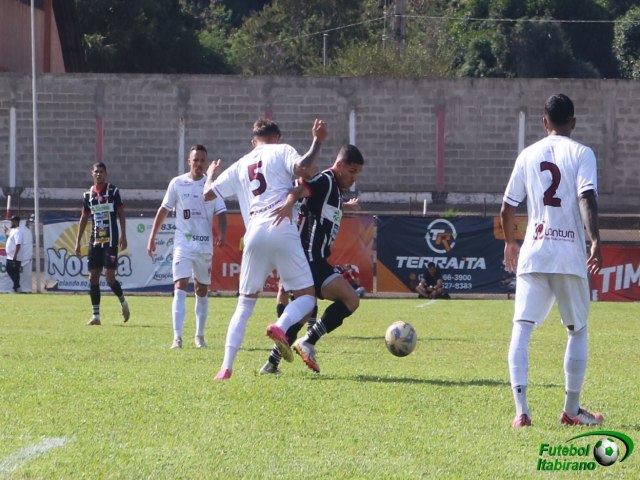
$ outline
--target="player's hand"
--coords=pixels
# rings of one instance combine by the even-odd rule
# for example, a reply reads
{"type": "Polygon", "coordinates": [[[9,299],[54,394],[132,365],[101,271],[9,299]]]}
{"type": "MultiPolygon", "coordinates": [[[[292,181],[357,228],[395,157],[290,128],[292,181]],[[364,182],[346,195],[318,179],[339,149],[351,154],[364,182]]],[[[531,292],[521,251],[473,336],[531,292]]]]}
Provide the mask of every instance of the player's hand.
{"type": "Polygon", "coordinates": [[[519,253],[520,247],[517,242],[509,242],[505,243],[504,254],[504,265],[506,271],[512,273],[516,274],[519,253]]]}
{"type": "Polygon", "coordinates": [[[325,141],[328,135],[327,125],[325,121],[319,119],[315,119],[312,131],[313,138],[321,143],[325,141]]]}
{"type": "Polygon", "coordinates": [[[292,223],[293,209],[293,203],[285,202],[284,204],[274,209],[274,213],[272,215],[274,218],[273,225],[278,225],[286,218],[288,218],[290,223],[292,223]]]}
{"type": "Polygon", "coordinates": [[[147,252],[149,256],[153,259],[156,248],[156,243],[155,238],[150,238],[148,242],[147,248],[147,252]]]}
{"type": "Polygon", "coordinates": [[[359,203],[359,198],[355,197],[343,203],[343,209],[346,211],[360,211],[361,207],[359,203]]]}
{"type": "Polygon", "coordinates": [[[218,176],[222,168],[222,159],[218,159],[211,162],[207,170],[207,177],[211,179],[213,179],[218,176]]]}
{"type": "Polygon", "coordinates": [[[74,252],[76,256],[80,256],[81,250],[80,244],[78,243],[76,243],[74,252]]]}
{"type": "Polygon", "coordinates": [[[224,236],[219,236],[215,238],[215,246],[218,247],[223,247],[225,243],[225,239],[224,236]]]}
{"type": "Polygon", "coordinates": [[[126,237],[121,237],[120,239],[119,246],[120,250],[125,250],[127,247],[128,243],[126,237]]]}
{"type": "Polygon", "coordinates": [[[590,248],[590,252],[589,256],[587,260],[588,274],[597,274],[600,270],[602,266],[602,257],[601,250],[600,246],[598,242],[593,242],[590,248]]]}

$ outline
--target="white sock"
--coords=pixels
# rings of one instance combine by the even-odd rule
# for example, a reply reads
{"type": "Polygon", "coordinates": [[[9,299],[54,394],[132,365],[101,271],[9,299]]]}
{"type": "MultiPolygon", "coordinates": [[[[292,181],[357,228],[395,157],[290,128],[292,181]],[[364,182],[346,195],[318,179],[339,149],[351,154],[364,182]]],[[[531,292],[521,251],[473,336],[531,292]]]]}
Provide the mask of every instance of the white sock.
{"type": "Polygon", "coordinates": [[[299,322],[309,313],[313,310],[317,299],[311,295],[302,295],[288,304],[283,313],[275,324],[285,332],[293,325],[299,322]]]}
{"type": "Polygon", "coordinates": [[[579,408],[579,395],[581,391],[585,375],[586,369],[588,350],[588,341],[587,328],[584,327],[578,331],[568,331],[568,337],[564,360],[565,382],[566,395],[564,409],[572,418],[577,415],[579,408]]]}
{"type": "Polygon", "coordinates": [[[196,323],[196,336],[204,336],[204,332],[207,320],[208,312],[208,296],[201,297],[196,295],[195,309],[196,323]]]}
{"type": "Polygon", "coordinates": [[[183,332],[184,322],[186,311],[185,305],[186,301],[187,292],[179,289],[175,289],[174,294],[172,308],[173,325],[174,333],[174,338],[181,337],[183,332]]]}
{"type": "Polygon", "coordinates": [[[233,364],[238,351],[242,343],[246,330],[247,322],[255,307],[257,299],[255,298],[239,296],[236,309],[230,321],[227,333],[225,347],[225,353],[221,369],[232,370],[233,364]]]}
{"type": "Polygon", "coordinates": [[[529,362],[528,353],[529,345],[534,326],[532,322],[516,321],[513,324],[511,341],[508,356],[508,360],[511,384],[513,391],[516,408],[516,416],[524,413],[529,415],[529,410],[526,395],[526,388],[528,384],[528,370],[529,362]]]}

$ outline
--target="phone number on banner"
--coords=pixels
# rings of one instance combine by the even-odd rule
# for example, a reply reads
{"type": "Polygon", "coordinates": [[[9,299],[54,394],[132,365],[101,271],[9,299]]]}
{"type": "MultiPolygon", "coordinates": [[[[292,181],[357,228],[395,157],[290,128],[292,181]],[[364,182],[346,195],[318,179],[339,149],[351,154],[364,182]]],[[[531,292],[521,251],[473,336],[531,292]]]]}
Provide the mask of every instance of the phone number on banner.
{"type": "Polygon", "coordinates": [[[470,282],[443,282],[443,286],[445,290],[470,290],[473,288],[473,284],[470,282]]]}

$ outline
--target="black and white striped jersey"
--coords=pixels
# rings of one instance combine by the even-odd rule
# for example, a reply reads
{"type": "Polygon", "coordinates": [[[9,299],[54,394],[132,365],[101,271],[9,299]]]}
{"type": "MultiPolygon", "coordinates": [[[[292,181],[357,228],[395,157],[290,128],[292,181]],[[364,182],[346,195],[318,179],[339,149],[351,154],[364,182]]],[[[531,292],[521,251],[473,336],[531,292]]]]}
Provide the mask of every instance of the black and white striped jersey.
{"type": "Polygon", "coordinates": [[[118,187],[108,182],[103,190],[97,191],[93,185],[89,191],[84,192],[83,199],[83,209],[91,214],[92,224],[90,244],[94,246],[106,246],[117,247],[119,242],[118,216],[117,214],[118,210],[124,207],[120,195],[118,187]]]}
{"type": "Polygon", "coordinates": [[[310,195],[301,201],[298,219],[299,230],[303,247],[308,260],[312,261],[330,256],[331,246],[338,233],[342,216],[342,207],[343,201],[341,192],[332,169],[327,169],[317,175],[313,179],[301,182],[308,190],[310,195]]]}

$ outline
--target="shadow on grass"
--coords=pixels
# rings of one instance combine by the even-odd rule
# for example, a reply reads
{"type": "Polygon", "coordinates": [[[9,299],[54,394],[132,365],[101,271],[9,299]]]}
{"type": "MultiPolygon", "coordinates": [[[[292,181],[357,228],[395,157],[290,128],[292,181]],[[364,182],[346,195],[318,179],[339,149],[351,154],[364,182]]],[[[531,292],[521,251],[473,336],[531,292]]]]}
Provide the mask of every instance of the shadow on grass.
{"type": "Polygon", "coordinates": [[[511,385],[507,381],[487,379],[455,380],[432,379],[426,378],[394,377],[386,377],[367,375],[345,376],[337,376],[333,375],[329,376],[318,375],[313,377],[316,380],[350,380],[358,382],[388,383],[422,384],[429,385],[433,385],[451,387],[484,386],[493,386],[502,387],[511,385]]]}
{"type": "MultiPolygon", "coordinates": [[[[457,342],[455,343],[464,342],[470,342],[475,341],[471,339],[459,338],[442,338],[422,337],[418,336],[418,340],[421,342],[457,342]]],[[[369,341],[367,340],[384,341],[384,336],[346,336],[342,339],[348,340],[369,341]]]]}

